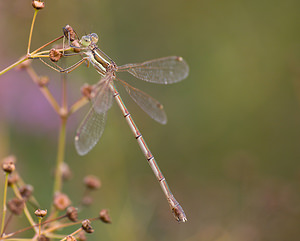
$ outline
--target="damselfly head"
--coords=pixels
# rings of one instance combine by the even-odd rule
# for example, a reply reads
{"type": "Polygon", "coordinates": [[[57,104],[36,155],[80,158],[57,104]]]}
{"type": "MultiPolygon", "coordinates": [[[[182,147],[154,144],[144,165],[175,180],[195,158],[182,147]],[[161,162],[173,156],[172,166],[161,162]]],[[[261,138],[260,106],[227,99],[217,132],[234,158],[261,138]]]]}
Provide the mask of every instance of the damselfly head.
{"type": "Polygon", "coordinates": [[[88,47],[92,42],[92,37],[89,35],[85,35],[84,37],[83,35],[80,41],[80,44],[85,47],[88,47]]]}
{"type": "Polygon", "coordinates": [[[90,35],[92,43],[96,44],[98,42],[99,38],[97,34],[95,33],[91,33],[90,35]]]}

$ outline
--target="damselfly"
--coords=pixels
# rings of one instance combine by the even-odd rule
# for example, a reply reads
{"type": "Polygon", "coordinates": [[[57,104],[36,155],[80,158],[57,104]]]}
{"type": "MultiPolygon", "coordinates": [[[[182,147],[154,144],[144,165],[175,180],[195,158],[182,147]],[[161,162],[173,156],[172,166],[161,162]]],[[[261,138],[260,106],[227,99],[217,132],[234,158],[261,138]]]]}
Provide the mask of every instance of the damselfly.
{"type": "MultiPolygon", "coordinates": [[[[94,33],[81,37],[79,48],[82,58],[79,62],[68,68],[62,71],[67,73],[73,70],[83,63],[90,63],[101,76],[100,81],[92,87],[90,95],[93,104],[89,111],[78,128],[75,139],[75,145],[77,152],[81,155],[88,153],[96,144],[100,138],[103,132],[106,118],[106,113],[112,105],[112,99],[114,98],[121,110],[140,147],[155,175],[167,199],[175,218],[179,222],[184,222],[188,220],[182,208],[176,200],[168,186],[166,181],[145,141],[133,120],[128,110],[122,100],[119,93],[116,88],[114,82],[119,81],[124,87],[134,101],[151,117],[159,123],[165,124],[167,120],[166,115],[161,104],[156,100],[147,94],[138,89],[133,87],[116,76],[116,72],[127,72],[139,79],[152,83],[163,84],[169,84],[181,81],[187,77],[189,72],[189,67],[182,57],[173,56],[156,59],[148,61],[142,63],[130,64],[119,66],[101,50],[97,47],[98,38],[97,34],[94,33]]],[[[64,28],[65,35],[70,39],[70,34],[66,28],[64,28]]]]}

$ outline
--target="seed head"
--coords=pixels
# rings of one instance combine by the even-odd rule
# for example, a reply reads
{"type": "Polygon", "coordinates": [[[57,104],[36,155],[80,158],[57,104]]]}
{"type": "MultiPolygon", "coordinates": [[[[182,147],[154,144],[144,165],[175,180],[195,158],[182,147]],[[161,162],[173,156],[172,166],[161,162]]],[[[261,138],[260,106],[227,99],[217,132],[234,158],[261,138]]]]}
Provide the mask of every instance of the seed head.
{"type": "Polygon", "coordinates": [[[32,5],[35,9],[39,10],[44,8],[45,7],[45,3],[40,1],[41,0],[33,0],[32,3],[32,5]]]}
{"type": "Polygon", "coordinates": [[[9,156],[3,159],[2,165],[2,169],[6,172],[8,173],[12,173],[15,169],[15,163],[16,159],[15,156],[11,155],[12,156],[9,156]]]}
{"type": "Polygon", "coordinates": [[[66,25],[63,29],[64,34],[67,39],[70,39],[71,42],[77,39],[78,39],[77,35],[73,28],[69,25],[66,25]]]}
{"type": "Polygon", "coordinates": [[[104,222],[105,223],[111,223],[111,219],[108,213],[108,210],[106,209],[102,209],[104,210],[101,210],[99,214],[100,218],[100,220],[104,222]]]}
{"type": "Polygon", "coordinates": [[[86,241],[86,236],[84,231],[80,231],[78,235],[78,240],[82,241],[86,241]]]}
{"type": "Polygon", "coordinates": [[[72,41],[73,51],[77,53],[81,51],[81,47],[79,43],[79,40],[78,39],[74,39],[76,40],[72,41]]]}
{"type": "Polygon", "coordinates": [[[93,233],[94,231],[90,223],[90,220],[86,219],[82,221],[82,228],[85,232],[89,233],[93,233]]]}
{"type": "Polygon", "coordinates": [[[58,62],[61,57],[62,57],[62,53],[59,51],[53,48],[52,48],[49,53],[49,57],[51,61],[56,62],[58,62]]]}
{"type": "Polygon", "coordinates": [[[20,215],[21,214],[23,210],[25,205],[25,201],[22,199],[14,198],[10,200],[7,204],[8,208],[12,213],[16,215],[20,215]]]}
{"type": "Polygon", "coordinates": [[[53,204],[57,209],[61,211],[65,210],[69,205],[70,207],[71,202],[67,195],[62,193],[57,193],[54,195],[54,199],[53,204]]]}
{"type": "Polygon", "coordinates": [[[85,84],[81,87],[81,93],[82,95],[90,100],[91,99],[91,95],[93,87],[91,85],[85,84]]]}
{"type": "Polygon", "coordinates": [[[70,179],[72,176],[72,172],[70,168],[67,163],[64,162],[61,166],[62,176],[63,180],[65,180],[65,181],[70,179]]]}
{"type": "Polygon", "coordinates": [[[87,188],[93,190],[99,189],[101,187],[101,183],[98,177],[91,175],[87,176],[84,179],[84,183],[87,188]]]}
{"type": "Polygon", "coordinates": [[[74,236],[70,235],[66,237],[66,241],[76,241],[76,238],[74,236]]]}
{"type": "Polygon", "coordinates": [[[16,67],[16,70],[26,69],[27,68],[31,65],[32,59],[27,59],[27,60],[23,62],[16,67]]]}
{"type": "Polygon", "coordinates": [[[37,240],[40,241],[49,241],[50,239],[44,235],[42,234],[40,235],[39,235],[37,240]]]}
{"type": "Polygon", "coordinates": [[[49,77],[47,76],[42,76],[40,77],[39,77],[38,81],[38,85],[41,87],[47,86],[49,82],[49,77]]]}
{"type": "Polygon", "coordinates": [[[11,186],[13,184],[17,183],[20,179],[19,175],[16,173],[13,174],[8,176],[8,185],[11,186]]]}
{"type": "Polygon", "coordinates": [[[87,195],[83,197],[81,203],[85,206],[90,206],[93,202],[93,198],[91,196],[87,196],[87,195]]]}
{"type": "Polygon", "coordinates": [[[29,185],[25,185],[19,188],[19,191],[24,200],[28,200],[32,194],[34,189],[33,186],[32,186],[28,184],[29,185]]]}
{"type": "Polygon", "coordinates": [[[78,219],[78,212],[77,208],[76,208],[72,206],[68,207],[66,212],[67,216],[68,217],[70,221],[76,222],[78,219]]]}
{"type": "Polygon", "coordinates": [[[47,210],[46,209],[44,210],[38,209],[35,211],[35,215],[38,217],[42,218],[46,216],[47,214],[47,210]]]}

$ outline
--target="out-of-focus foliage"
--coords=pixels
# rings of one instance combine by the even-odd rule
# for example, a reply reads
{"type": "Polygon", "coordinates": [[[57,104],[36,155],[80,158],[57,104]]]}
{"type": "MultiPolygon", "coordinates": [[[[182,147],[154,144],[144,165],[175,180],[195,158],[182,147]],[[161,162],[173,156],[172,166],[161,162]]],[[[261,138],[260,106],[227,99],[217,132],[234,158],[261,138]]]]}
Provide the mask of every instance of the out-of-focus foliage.
{"type": "MultiPolygon", "coordinates": [[[[62,27],[69,23],[80,35],[96,31],[100,37],[100,47],[119,64],[141,61],[169,55],[179,55],[184,57],[190,66],[190,76],[180,84],[164,86],[142,83],[125,74],[121,76],[161,101],[168,115],[168,125],[161,126],[150,119],[129,98],[125,98],[130,110],[166,177],[174,193],[185,209],[188,219],[188,223],[179,225],[174,221],[161,191],[139,148],[116,105],[109,112],[106,129],[100,142],[91,153],[83,157],[77,156],[72,142],[77,122],[83,117],[84,111],[77,114],[70,122],[66,160],[74,171],[73,179],[63,188],[75,201],[82,178],[89,173],[100,176],[102,187],[96,199],[98,210],[82,210],[96,216],[100,208],[109,208],[113,222],[111,225],[95,224],[95,232],[89,240],[218,240],[248,240],[297,240],[300,234],[300,197],[299,193],[300,177],[300,30],[300,2],[295,0],[279,1],[255,1],[236,0],[220,1],[159,0],[143,1],[134,0],[64,1],[46,1],[46,7],[39,13],[35,27],[32,46],[36,47],[62,34],[62,27]]],[[[0,77],[0,157],[13,152],[18,158],[18,164],[26,181],[34,185],[43,205],[48,205],[50,194],[45,187],[52,188],[51,169],[54,165],[59,120],[44,100],[38,89],[24,72],[11,71],[0,77]]],[[[11,0],[0,2],[0,64],[1,70],[25,54],[29,30],[33,12],[30,1],[11,0]]],[[[93,83],[99,79],[96,72],[83,66],[68,76],[72,98],[80,93],[79,88],[84,82],[93,83]]],[[[42,74],[51,76],[50,86],[59,96],[60,76],[37,61],[32,64],[42,74]]]]}

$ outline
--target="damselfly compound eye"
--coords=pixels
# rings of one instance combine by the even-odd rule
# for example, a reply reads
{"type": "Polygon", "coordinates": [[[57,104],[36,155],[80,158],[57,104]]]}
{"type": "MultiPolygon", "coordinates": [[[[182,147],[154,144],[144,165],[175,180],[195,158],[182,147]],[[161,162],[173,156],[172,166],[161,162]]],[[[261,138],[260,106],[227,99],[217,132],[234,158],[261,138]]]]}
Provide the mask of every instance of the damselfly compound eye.
{"type": "Polygon", "coordinates": [[[88,35],[86,36],[82,36],[81,41],[80,39],[80,44],[84,46],[84,47],[88,47],[91,43],[92,40],[90,36],[88,35]]]}
{"type": "Polygon", "coordinates": [[[99,38],[97,34],[96,33],[92,33],[90,34],[92,42],[95,44],[98,42],[99,38]]]}

